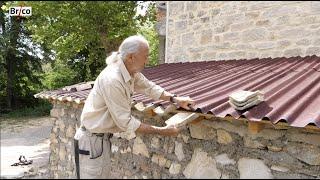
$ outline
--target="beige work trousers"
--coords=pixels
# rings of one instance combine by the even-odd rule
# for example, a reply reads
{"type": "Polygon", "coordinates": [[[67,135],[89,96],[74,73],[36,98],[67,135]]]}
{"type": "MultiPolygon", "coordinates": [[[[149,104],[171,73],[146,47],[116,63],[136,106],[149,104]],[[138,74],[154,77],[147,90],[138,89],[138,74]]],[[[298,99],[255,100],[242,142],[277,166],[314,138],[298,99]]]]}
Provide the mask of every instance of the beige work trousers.
{"type": "Polygon", "coordinates": [[[79,154],[80,177],[82,179],[110,179],[111,162],[110,157],[111,149],[110,145],[111,146],[109,138],[106,134],[104,137],[103,146],[103,152],[101,156],[94,159],[90,159],[90,155],[87,155],[79,154]]]}

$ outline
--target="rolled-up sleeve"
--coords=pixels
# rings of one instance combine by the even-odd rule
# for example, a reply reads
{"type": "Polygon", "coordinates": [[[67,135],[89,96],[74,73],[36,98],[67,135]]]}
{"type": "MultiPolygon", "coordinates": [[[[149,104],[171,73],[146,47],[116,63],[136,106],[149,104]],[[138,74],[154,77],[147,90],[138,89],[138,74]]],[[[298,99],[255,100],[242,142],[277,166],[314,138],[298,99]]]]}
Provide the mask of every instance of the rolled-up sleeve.
{"type": "Polygon", "coordinates": [[[154,82],[150,81],[141,73],[137,73],[135,76],[134,90],[137,92],[144,94],[150,97],[155,100],[159,100],[159,97],[160,99],[162,93],[164,92],[164,88],[160,87],[160,86],[155,84],[154,82]]]}
{"type": "Polygon", "coordinates": [[[121,84],[119,81],[113,81],[112,83],[108,83],[104,85],[103,89],[101,90],[103,93],[103,97],[109,110],[109,111],[114,122],[121,130],[126,131],[136,131],[139,127],[141,123],[138,119],[134,118],[131,114],[131,106],[129,100],[126,95],[125,90],[125,89],[121,84]]]}

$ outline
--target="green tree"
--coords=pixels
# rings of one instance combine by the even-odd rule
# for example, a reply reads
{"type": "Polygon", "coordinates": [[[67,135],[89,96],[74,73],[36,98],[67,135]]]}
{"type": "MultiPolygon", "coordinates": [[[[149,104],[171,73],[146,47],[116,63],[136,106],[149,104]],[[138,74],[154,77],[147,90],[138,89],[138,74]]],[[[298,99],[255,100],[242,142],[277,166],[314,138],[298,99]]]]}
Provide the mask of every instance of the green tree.
{"type": "Polygon", "coordinates": [[[6,2],[2,1],[0,3],[0,12],[1,31],[0,42],[0,65],[1,69],[0,78],[1,79],[0,84],[1,89],[0,93],[1,109],[11,110],[26,105],[30,105],[35,101],[32,95],[40,89],[41,84],[40,80],[41,66],[41,59],[36,54],[35,47],[30,38],[30,32],[25,27],[26,18],[9,16],[8,15],[6,7],[6,2]]]}
{"type": "Polygon", "coordinates": [[[150,48],[150,51],[149,62],[147,66],[155,66],[159,64],[159,55],[158,51],[159,47],[159,40],[158,35],[155,28],[156,18],[156,9],[155,4],[154,2],[150,2],[148,8],[149,8],[146,15],[148,18],[145,23],[144,23],[141,25],[139,25],[139,29],[138,33],[142,35],[148,40],[150,48]]]}
{"type": "MultiPolygon", "coordinates": [[[[143,24],[148,18],[148,16],[135,16],[139,3],[134,1],[118,2],[120,1],[96,2],[73,2],[57,1],[55,2],[25,2],[27,6],[31,6],[33,14],[28,23],[28,27],[33,33],[32,38],[37,42],[41,44],[45,44],[48,48],[53,50],[56,63],[66,65],[63,67],[78,73],[75,77],[71,74],[69,84],[73,82],[94,80],[105,66],[105,58],[110,52],[116,50],[123,39],[131,35],[137,34],[139,23],[143,24]]],[[[53,63],[53,69],[51,77],[59,77],[59,75],[55,75],[58,66],[55,68],[53,63]]],[[[66,85],[62,83],[61,86],[66,85]]]]}

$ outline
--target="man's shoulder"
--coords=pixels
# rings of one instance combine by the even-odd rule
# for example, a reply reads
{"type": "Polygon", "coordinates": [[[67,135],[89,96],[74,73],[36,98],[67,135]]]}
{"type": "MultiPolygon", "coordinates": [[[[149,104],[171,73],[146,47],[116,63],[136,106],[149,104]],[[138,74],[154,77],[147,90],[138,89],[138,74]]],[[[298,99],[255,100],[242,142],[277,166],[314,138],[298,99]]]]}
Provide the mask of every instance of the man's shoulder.
{"type": "Polygon", "coordinates": [[[123,79],[120,71],[118,70],[120,69],[114,68],[105,68],[100,74],[98,77],[98,79],[106,85],[115,85],[121,83],[122,83],[123,79]]]}

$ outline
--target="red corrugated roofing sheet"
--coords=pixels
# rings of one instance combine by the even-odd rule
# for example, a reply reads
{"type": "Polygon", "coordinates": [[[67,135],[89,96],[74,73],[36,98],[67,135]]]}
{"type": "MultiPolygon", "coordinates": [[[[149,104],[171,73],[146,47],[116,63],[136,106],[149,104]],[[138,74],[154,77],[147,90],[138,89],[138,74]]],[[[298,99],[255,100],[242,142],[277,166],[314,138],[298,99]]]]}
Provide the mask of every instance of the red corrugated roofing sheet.
{"type": "MultiPolygon", "coordinates": [[[[196,111],[206,114],[207,113],[213,114],[218,117],[224,117],[229,115],[235,118],[242,117],[252,121],[259,121],[263,119],[269,119],[273,124],[281,120],[287,121],[290,126],[303,127],[309,124],[314,124],[320,128],[320,57],[314,56],[307,56],[305,57],[277,58],[270,58],[246,60],[231,60],[181,63],[163,64],[159,66],[145,69],[143,73],[147,78],[171,92],[183,96],[189,96],[196,101],[196,111]],[[228,104],[228,95],[238,90],[245,90],[252,91],[261,90],[264,94],[265,101],[249,109],[242,111],[235,110],[228,104]]],[[[155,101],[141,94],[135,94],[133,98],[136,101],[146,103],[155,103],[160,105],[167,106],[169,102],[159,101],[155,101]]],[[[61,95],[84,99],[86,98],[90,90],[88,90],[77,92],[68,92],[64,91],[61,95]]]]}
{"type": "MultiPolygon", "coordinates": [[[[303,127],[308,124],[313,123],[320,127],[320,58],[315,56],[306,56],[308,57],[277,58],[271,59],[271,58],[247,60],[214,61],[181,63],[164,64],[154,68],[148,68],[143,71],[146,77],[173,93],[183,96],[189,96],[196,101],[196,110],[202,113],[210,113],[221,118],[230,115],[236,118],[243,117],[253,121],[258,121],[262,119],[269,119],[271,122],[276,123],[281,120],[285,120],[292,126],[299,127],[303,127]],[[228,95],[238,90],[245,90],[252,91],[261,90],[264,94],[265,101],[258,105],[247,110],[241,111],[236,110],[231,107],[228,102],[228,95]]],[[[137,94],[134,98],[138,101],[149,103],[153,101],[149,98],[137,94]]],[[[161,100],[154,103],[163,103],[161,100]]]]}

